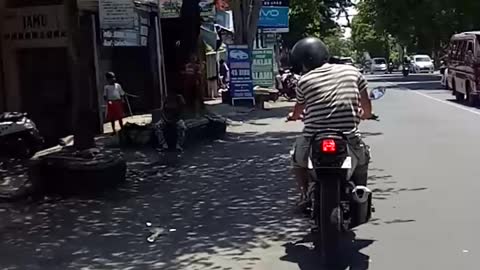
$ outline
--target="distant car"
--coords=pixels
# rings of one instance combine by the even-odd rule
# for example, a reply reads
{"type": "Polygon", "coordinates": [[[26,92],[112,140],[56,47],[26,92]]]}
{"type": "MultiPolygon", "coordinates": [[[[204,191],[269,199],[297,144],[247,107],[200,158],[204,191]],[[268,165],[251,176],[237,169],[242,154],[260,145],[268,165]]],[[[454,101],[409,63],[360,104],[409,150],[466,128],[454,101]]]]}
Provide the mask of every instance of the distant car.
{"type": "Polygon", "coordinates": [[[230,53],[230,57],[237,60],[245,60],[249,58],[249,55],[246,53],[240,50],[232,50],[230,53]]]}
{"type": "Polygon", "coordinates": [[[433,60],[427,55],[415,55],[410,58],[412,59],[411,66],[411,71],[414,73],[423,73],[421,72],[433,73],[434,71],[434,67],[433,60]]]}
{"type": "Polygon", "coordinates": [[[376,72],[384,72],[384,73],[388,72],[388,67],[387,62],[385,58],[373,58],[372,60],[368,61],[367,62],[365,68],[365,72],[369,72],[369,73],[373,74],[376,72]]]}

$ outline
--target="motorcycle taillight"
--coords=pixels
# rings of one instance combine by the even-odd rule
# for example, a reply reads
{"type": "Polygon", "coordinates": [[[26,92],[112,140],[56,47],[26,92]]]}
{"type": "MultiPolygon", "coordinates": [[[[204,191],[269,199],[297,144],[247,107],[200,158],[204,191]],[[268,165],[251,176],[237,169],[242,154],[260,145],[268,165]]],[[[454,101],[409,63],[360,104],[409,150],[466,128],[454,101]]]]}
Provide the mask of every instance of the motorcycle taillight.
{"type": "Polygon", "coordinates": [[[336,151],[336,144],[335,140],[331,139],[325,139],[327,140],[323,140],[322,145],[322,152],[327,153],[335,153],[336,151]]]}

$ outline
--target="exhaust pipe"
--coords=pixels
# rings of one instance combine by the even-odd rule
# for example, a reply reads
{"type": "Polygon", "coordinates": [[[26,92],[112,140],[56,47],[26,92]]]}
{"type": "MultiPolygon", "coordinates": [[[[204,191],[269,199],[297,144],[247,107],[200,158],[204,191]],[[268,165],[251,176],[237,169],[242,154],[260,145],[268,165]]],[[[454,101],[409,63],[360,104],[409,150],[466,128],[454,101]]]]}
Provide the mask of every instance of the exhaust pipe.
{"type": "Polygon", "coordinates": [[[352,190],[352,194],[353,200],[357,203],[362,204],[367,203],[372,193],[372,191],[368,188],[364,186],[357,186],[352,190]]]}

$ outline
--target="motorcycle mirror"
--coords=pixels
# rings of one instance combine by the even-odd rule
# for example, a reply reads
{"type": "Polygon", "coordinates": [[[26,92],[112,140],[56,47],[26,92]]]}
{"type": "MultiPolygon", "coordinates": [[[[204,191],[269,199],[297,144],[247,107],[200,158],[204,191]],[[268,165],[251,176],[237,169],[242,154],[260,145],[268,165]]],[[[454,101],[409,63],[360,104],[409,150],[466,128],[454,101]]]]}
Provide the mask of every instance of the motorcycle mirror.
{"type": "Polygon", "coordinates": [[[369,96],[371,100],[377,100],[381,98],[385,95],[386,91],[386,88],[384,87],[377,87],[373,89],[370,92],[369,96]]]}

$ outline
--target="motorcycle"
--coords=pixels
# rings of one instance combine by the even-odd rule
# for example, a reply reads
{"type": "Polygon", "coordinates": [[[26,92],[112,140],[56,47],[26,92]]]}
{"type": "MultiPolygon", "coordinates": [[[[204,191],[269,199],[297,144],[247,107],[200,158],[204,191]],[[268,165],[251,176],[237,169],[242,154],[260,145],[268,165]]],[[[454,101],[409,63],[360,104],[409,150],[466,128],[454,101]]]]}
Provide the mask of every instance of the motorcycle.
{"type": "Polygon", "coordinates": [[[30,158],[41,149],[44,143],[44,140],[33,121],[27,117],[27,113],[7,112],[0,114],[0,149],[2,149],[1,154],[11,157],[24,158],[30,158]]]}
{"type": "Polygon", "coordinates": [[[405,77],[409,76],[410,70],[409,66],[407,65],[403,65],[403,67],[402,72],[404,77],[405,77]]]}
{"type": "MultiPolygon", "coordinates": [[[[373,196],[372,192],[368,187],[354,183],[352,177],[352,173],[358,163],[358,159],[353,152],[348,139],[340,130],[327,130],[313,136],[311,140],[311,151],[308,164],[310,180],[308,193],[309,207],[308,211],[314,224],[312,231],[314,246],[321,254],[323,261],[328,263],[337,256],[342,238],[353,229],[369,221],[374,211],[372,200],[373,196]]],[[[377,100],[383,97],[386,92],[386,88],[374,88],[369,95],[372,100],[377,100]]],[[[370,120],[379,120],[378,116],[374,115],[370,120]]]]}
{"type": "Polygon", "coordinates": [[[295,98],[296,98],[296,90],[300,76],[294,73],[287,69],[283,71],[280,75],[281,86],[279,90],[280,94],[280,96],[282,96],[289,100],[289,101],[295,98]]]}
{"type": "Polygon", "coordinates": [[[393,73],[394,69],[394,65],[391,61],[388,66],[388,73],[391,74],[393,73]]]}

